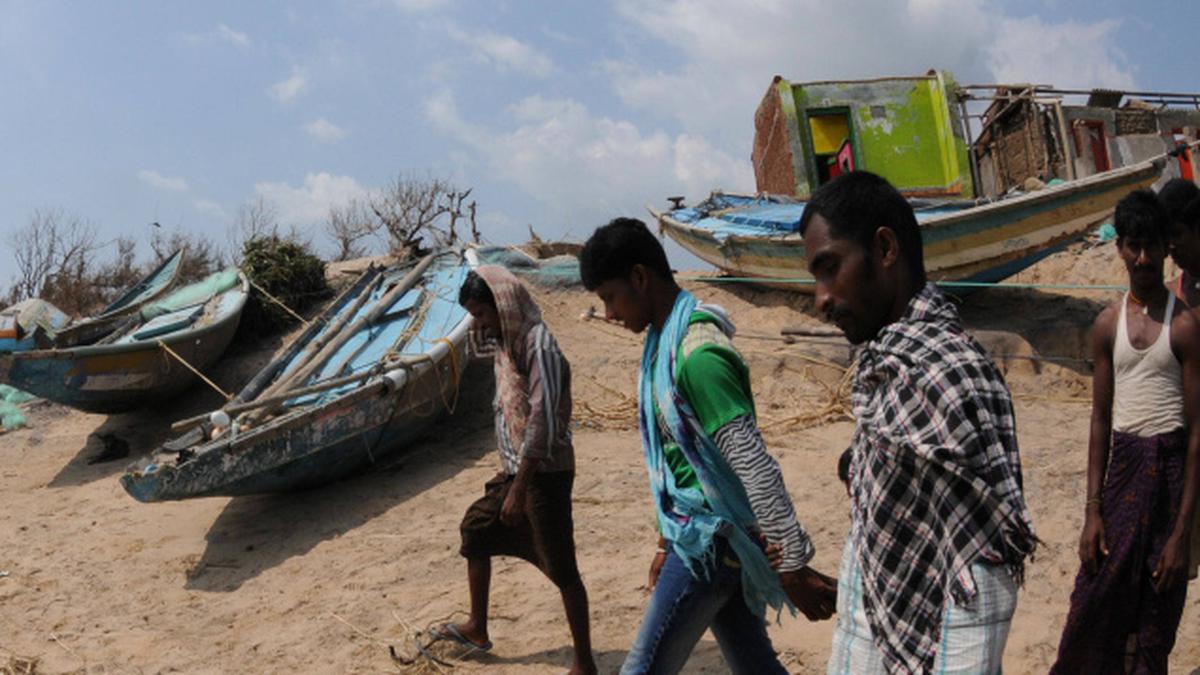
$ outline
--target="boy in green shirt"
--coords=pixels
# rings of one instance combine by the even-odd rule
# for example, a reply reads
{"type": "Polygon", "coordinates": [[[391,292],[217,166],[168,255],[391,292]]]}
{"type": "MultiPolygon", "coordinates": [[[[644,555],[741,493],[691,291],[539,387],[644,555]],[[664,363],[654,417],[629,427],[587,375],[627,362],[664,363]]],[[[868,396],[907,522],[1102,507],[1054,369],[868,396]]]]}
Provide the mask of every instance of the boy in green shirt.
{"type": "Polygon", "coordinates": [[[829,618],[835,605],[836,583],[807,566],[815,550],[799,523],[776,461],[767,453],[756,423],[747,367],[731,341],[735,328],[722,307],[701,304],[675,283],[661,245],[640,220],[620,218],[595,231],[580,255],[582,281],[604,301],[607,316],[634,333],[646,332],[639,388],[641,437],[656,508],[659,542],[650,570],[651,602],[621,673],[675,673],[683,666],[699,637],[710,627],[732,671],[740,673],[784,673],[765,630],[765,608],[794,603],[811,621],[829,618]],[[763,541],[780,552],[773,570],[763,549],[763,541]]]}

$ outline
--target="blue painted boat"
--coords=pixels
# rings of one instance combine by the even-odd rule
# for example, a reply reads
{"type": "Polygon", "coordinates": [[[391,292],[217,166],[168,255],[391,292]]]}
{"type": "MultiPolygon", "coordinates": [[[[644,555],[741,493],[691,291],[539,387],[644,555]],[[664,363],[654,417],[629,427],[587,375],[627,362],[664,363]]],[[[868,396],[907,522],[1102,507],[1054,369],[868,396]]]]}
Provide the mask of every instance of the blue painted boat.
{"type": "Polygon", "coordinates": [[[195,371],[202,372],[222,355],[235,334],[249,291],[248,281],[237,269],[228,269],[175,291],[128,316],[104,338],[90,345],[64,348],[37,349],[0,355],[0,381],[32,394],[87,412],[108,413],[126,412],[170,398],[189,387],[195,380],[195,371]]]}
{"type": "Polygon", "coordinates": [[[145,305],[163,296],[174,284],[181,268],[184,252],[178,249],[142,279],[94,316],[73,321],[47,302],[35,299],[26,301],[0,312],[0,353],[50,347],[65,348],[89,344],[112,332],[121,321],[145,305]]]}
{"type": "Polygon", "coordinates": [[[457,290],[477,260],[474,251],[449,250],[430,255],[418,263],[384,269],[371,267],[270,364],[260,371],[232,402],[220,410],[176,423],[173,428],[184,433],[129,468],[120,480],[127,491],[140,502],[152,502],[221,495],[228,496],[287,491],[334,481],[364,470],[384,456],[402,450],[434,422],[442,410],[453,407],[462,370],[467,361],[471,316],[457,304],[457,290]]]}
{"type": "MultiPolygon", "coordinates": [[[[1109,217],[1116,202],[1131,191],[1148,186],[1158,179],[1168,158],[1163,157],[981,205],[968,201],[937,201],[911,200],[922,230],[928,279],[944,281],[998,282],[1053,254],[1109,217]]],[[[812,293],[813,283],[806,266],[804,243],[798,227],[806,203],[789,197],[736,195],[716,193],[698,206],[661,211],[649,208],[664,233],[694,254],[732,276],[751,280],[759,285],[812,293]]]]}
{"type": "Polygon", "coordinates": [[[164,296],[174,284],[182,267],[184,252],[181,248],[161,263],[158,267],[92,318],[73,323],[53,336],[53,345],[58,348],[86,345],[107,335],[119,324],[119,320],[130,315],[146,305],[164,296]]]}

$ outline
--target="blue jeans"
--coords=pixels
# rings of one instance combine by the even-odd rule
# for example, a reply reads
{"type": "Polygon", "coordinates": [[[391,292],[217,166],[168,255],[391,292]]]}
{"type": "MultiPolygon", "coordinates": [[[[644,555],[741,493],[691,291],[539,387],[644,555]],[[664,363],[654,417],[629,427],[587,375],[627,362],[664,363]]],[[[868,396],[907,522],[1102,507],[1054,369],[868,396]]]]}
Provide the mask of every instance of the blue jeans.
{"type": "Polygon", "coordinates": [[[661,571],[636,639],[620,671],[621,675],[679,673],[705,629],[711,629],[731,672],[760,674],[787,673],[779,661],[767,635],[764,617],[754,615],[745,604],[737,559],[724,539],[717,537],[715,570],[711,570],[708,580],[695,578],[677,555],[669,553],[661,571]]]}

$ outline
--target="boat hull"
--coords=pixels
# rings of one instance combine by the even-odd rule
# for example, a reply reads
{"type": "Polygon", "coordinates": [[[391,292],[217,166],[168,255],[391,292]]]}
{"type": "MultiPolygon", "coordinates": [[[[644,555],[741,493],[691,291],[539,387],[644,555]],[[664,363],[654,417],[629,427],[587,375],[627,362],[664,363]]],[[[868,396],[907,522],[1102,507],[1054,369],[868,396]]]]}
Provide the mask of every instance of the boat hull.
{"type": "Polygon", "coordinates": [[[158,502],[210,496],[238,496],[290,491],[314,487],[360,473],[387,457],[405,451],[440,418],[445,402],[454,401],[458,384],[455,363],[467,363],[465,340],[456,347],[456,360],[447,359],[423,372],[408,388],[380,395],[344,396],[316,411],[302,411],[198,453],[182,465],[144,465],[120,478],[127,492],[140,502],[158,502]]]}
{"type": "MultiPolygon", "coordinates": [[[[1156,163],[1149,162],[1017,197],[932,218],[922,223],[927,277],[935,281],[999,282],[1059,250],[1107,218],[1118,201],[1132,190],[1147,187],[1159,177],[1160,168],[1156,163]]],[[[712,229],[680,222],[667,213],[655,213],[662,231],[695,255],[733,276],[752,279],[759,285],[812,293],[813,281],[807,270],[803,238],[795,233],[755,236],[738,234],[722,237],[712,229]]]]}
{"type": "MultiPolygon", "coordinates": [[[[126,412],[167,400],[191,386],[197,378],[191,369],[161,346],[157,339],[134,344],[97,345],[67,349],[36,350],[0,355],[0,381],[40,397],[87,412],[106,414],[126,412]]],[[[230,298],[231,305],[221,317],[210,324],[162,337],[161,342],[195,369],[203,372],[221,357],[236,333],[248,291],[244,283],[230,298]]]]}
{"type": "Polygon", "coordinates": [[[335,481],[363,471],[386,456],[406,449],[446,411],[454,408],[468,354],[468,335],[474,321],[449,290],[458,288],[477,259],[475,253],[447,251],[411,268],[370,269],[339,297],[276,360],[264,367],[224,410],[236,420],[223,422],[215,437],[210,414],[181,422],[178,429],[195,428],[127,469],[121,483],[136,500],[152,502],[211,496],[234,496],[297,490],[335,481]]]}

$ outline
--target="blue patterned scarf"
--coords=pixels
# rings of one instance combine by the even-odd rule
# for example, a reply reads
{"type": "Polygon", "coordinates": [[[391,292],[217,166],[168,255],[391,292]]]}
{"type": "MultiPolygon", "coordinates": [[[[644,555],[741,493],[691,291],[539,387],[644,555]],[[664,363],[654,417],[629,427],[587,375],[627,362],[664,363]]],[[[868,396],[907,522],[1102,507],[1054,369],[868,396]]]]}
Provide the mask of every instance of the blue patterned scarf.
{"type": "Polygon", "coordinates": [[[733,328],[724,311],[717,307],[699,305],[691,293],[680,290],[672,311],[661,331],[651,326],[647,332],[639,378],[640,430],[661,533],[671,544],[674,551],[697,578],[714,568],[714,535],[719,534],[727,538],[741,565],[744,597],[748,607],[758,616],[764,615],[766,604],[780,611],[784,606],[792,607],[783,590],[776,572],[772,570],[762,549],[751,533],[756,520],[743,485],[725,460],[715,442],[704,431],[693,409],[676,388],[675,375],[679,348],[694,310],[698,309],[716,317],[726,332],[732,336],[733,328]],[[679,487],[663,456],[663,441],[656,418],[654,401],[670,434],[696,473],[702,489],[679,487]]]}

